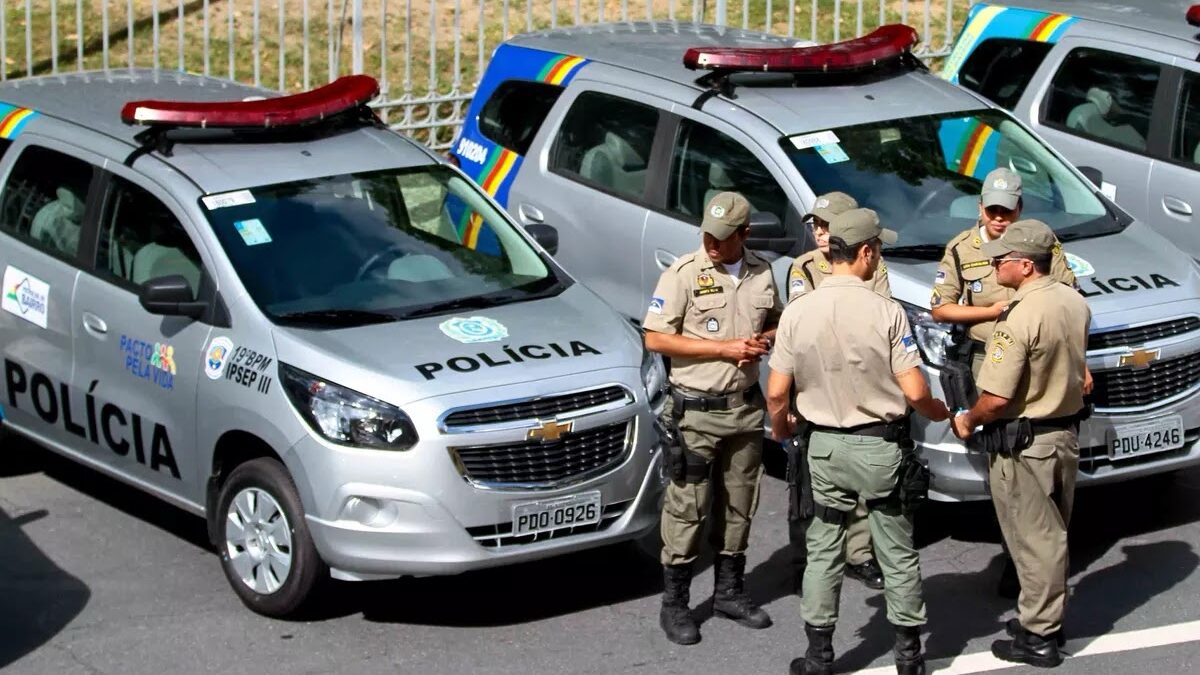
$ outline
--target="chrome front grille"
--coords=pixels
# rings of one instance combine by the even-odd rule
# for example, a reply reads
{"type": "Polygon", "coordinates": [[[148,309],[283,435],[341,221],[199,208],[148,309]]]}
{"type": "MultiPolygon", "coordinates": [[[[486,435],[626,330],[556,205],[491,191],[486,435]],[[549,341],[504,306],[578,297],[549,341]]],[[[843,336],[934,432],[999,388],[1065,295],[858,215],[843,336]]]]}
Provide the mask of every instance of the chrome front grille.
{"type": "Polygon", "coordinates": [[[490,548],[498,548],[516,545],[528,544],[576,535],[603,531],[624,515],[634,500],[627,500],[603,506],[600,522],[588,525],[563,528],[542,533],[512,536],[512,521],[492,525],[467,528],[468,533],[481,545],[490,548]]]}
{"type": "Polygon", "coordinates": [[[445,415],[441,423],[443,430],[450,433],[469,430],[473,428],[517,422],[559,418],[597,409],[619,407],[633,402],[633,396],[623,387],[616,384],[605,387],[549,396],[532,398],[484,406],[454,410],[445,415]]]}
{"type": "Polygon", "coordinates": [[[1099,408],[1126,408],[1153,405],[1182,393],[1200,384],[1200,352],[1155,362],[1145,368],[1129,367],[1093,372],[1095,384],[1091,399],[1099,408]]]}
{"type": "Polygon", "coordinates": [[[1184,334],[1200,329],[1200,318],[1194,317],[1185,317],[1177,319],[1159,323],[1092,334],[1088,336],[1088,351],[1120,347],[1139,347],[1148,342],[1159,340],[1184,334]]]}
{"type": "Polygon", "coordinates": [[[586,430],[569,432],[553,442],[527,440],[504,444],[449,448],[456,464],[469,481],[483,487],[504,488],[548,488],[581,481],[616,467],[628,456],[633,428],[633,420],[624,420],[617,423],[586,430]]]}

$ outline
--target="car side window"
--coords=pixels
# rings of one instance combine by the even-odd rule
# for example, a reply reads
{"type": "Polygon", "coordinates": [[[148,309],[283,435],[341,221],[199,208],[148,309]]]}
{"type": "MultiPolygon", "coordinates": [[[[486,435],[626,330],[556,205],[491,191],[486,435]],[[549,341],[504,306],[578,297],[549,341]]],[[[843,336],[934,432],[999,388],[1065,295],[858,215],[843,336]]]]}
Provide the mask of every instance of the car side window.
{"type": "Polygon", "coordinates": [[[1043,121],[1080,136],[1137,152],[1145,152],[1152,114],[1152,106],[1162,67],[1157,63],[1141,58],[1090,48],[1078,48],[1067,55],[1051,83],[1043,121]]]}
{"type": "Polygon", "coordinates": [[[484,136],[519,155],[526,155],[533,139],[562,92],[562,87],[533,81],[510,80],[500,84],[482,107],[479,117],[479,129],[484,136]]]}
{"type": "Polygon", "coordinates": [[[965,62],[959,72],[959,84],[984,96],[1002,107],[1011,111],[1018,102],[1030,81],[1053,46],[1052,44],[1027,40],[1006,38],[991,38],[979,44],[965,62]]]}
{"type": "Polygon", "coordinates": [[[74,258],[78,248],[90,183],[93,175],[93,166],[81,160],[44,147],[30,146],[17,158],[0,198],[0,229],[30,242],[37,247],[57,257],[74,258]]]}
{"type": "Polygon", "coordinates": [[[659,116],[656,108],[599,92],[584,92],[574,101],[559,130],[550,159],[550,169],[628,199],[639,200],[644,196],[647,179],[647,167],[659,116]]]}
{"type": "Polygon", "coordinates": [[[739,142],[721,132],[685,118],[680,125],[674,150],[669,183],[668,210],[698,222],[708,201],[720,192],[733,191],[742,193],[750,203],[754,210],[774,213],[783,223],[786,216],[788,201],[786,194],[776,180],[757,158],[739,142]]]}
{"type": "Polygon", "coordinates": [[[1200,167],[1200,74],[1189,72],[1184,74],[1178,121],[1174,141],[1172,145],[1172,159],[1188,163],[1200,167]]]}
{"type": "Polygon", "coordinates": [[[200,257],[192,241],[175,215],[159,200],[147,191],[115,175],[100,224],[96,268],[99,273],[113,278],[124,285],[139,286],[153,279],[174,275],[183,276],[187,281],[195,298],[199,288],[202,266],[200,257]]]}

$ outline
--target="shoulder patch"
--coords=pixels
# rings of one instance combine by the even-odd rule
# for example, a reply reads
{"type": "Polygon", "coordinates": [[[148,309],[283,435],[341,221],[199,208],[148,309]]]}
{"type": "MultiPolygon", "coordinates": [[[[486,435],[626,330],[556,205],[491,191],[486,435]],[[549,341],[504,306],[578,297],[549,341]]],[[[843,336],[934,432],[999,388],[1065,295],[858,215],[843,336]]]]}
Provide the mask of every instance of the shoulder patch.
{"type": "Polygon", "coordinates": [[[1016,341],[1005,331],[999,329],[994,331],[993,336],[993,341],[998,344],[1002,343],[1006,346],[1012,346],[1016,341]]]}
{"type": "Polygon", "coordinates": [[[1002,363],[1005,353],[1005,347],[999,342],[993,342],[993,344],[990,356],[991,361],[995,363],[1002,363]]]}
{"type": "Polygon", "coordinates": [[[910,334],[903,337],[901,341],[906,353],[916,352],[918,350],[918,346],[914,337],[910,334]]]}
{"type": "Polygon", "coordinates": [[[947,273],[945,269],[941,267],[939,267],[935,275],[934,284],[941,284],[945,281],[947,273]]]}
{"type": "Polygon", "coordinates": [[[662,313],[665,302],[662,297],[654,296],[652,298],[648,308],[648,312],[658,314],[662,313]]]}

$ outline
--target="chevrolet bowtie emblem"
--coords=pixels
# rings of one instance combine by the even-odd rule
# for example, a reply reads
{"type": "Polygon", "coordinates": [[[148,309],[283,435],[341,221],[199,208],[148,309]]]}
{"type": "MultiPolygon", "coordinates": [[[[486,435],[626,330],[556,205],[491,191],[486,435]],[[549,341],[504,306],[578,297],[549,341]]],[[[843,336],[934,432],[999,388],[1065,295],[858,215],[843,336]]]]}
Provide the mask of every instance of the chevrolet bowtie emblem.
{"type": "Polygon", "coordinates": [[[1132,366],[1135,368],[1146,368],[1153,362],[1159,359],[1161,352],[1160,348],[1150,350],[1138,350],[1128,354],[1120,355],[1119,366],[1132,366]]]}
{"type": "Polygon", "coordinates": [[[573,421],[563,423],[559,423],[555,421],[544,421],[536,428],[530,429],[527,435],[527,439],[532,440],[538,440],[544,443],[553,442],[558,440],[573,429],[573,421]]]}

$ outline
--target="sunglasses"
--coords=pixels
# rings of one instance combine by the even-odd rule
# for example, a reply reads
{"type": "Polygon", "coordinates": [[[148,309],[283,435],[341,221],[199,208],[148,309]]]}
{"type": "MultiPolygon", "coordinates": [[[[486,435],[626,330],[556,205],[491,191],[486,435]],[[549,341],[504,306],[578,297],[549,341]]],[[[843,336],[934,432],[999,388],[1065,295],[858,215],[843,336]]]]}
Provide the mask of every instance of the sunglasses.
{"type": "Polygon", "coordinates": [[[995,268],[999,268],[1003,262],[1014,261],[1024,261],[1028,260],[1024,258],[1006,257],[999,258],[994,258],[990,260],[991,266],[995,268]]]}

